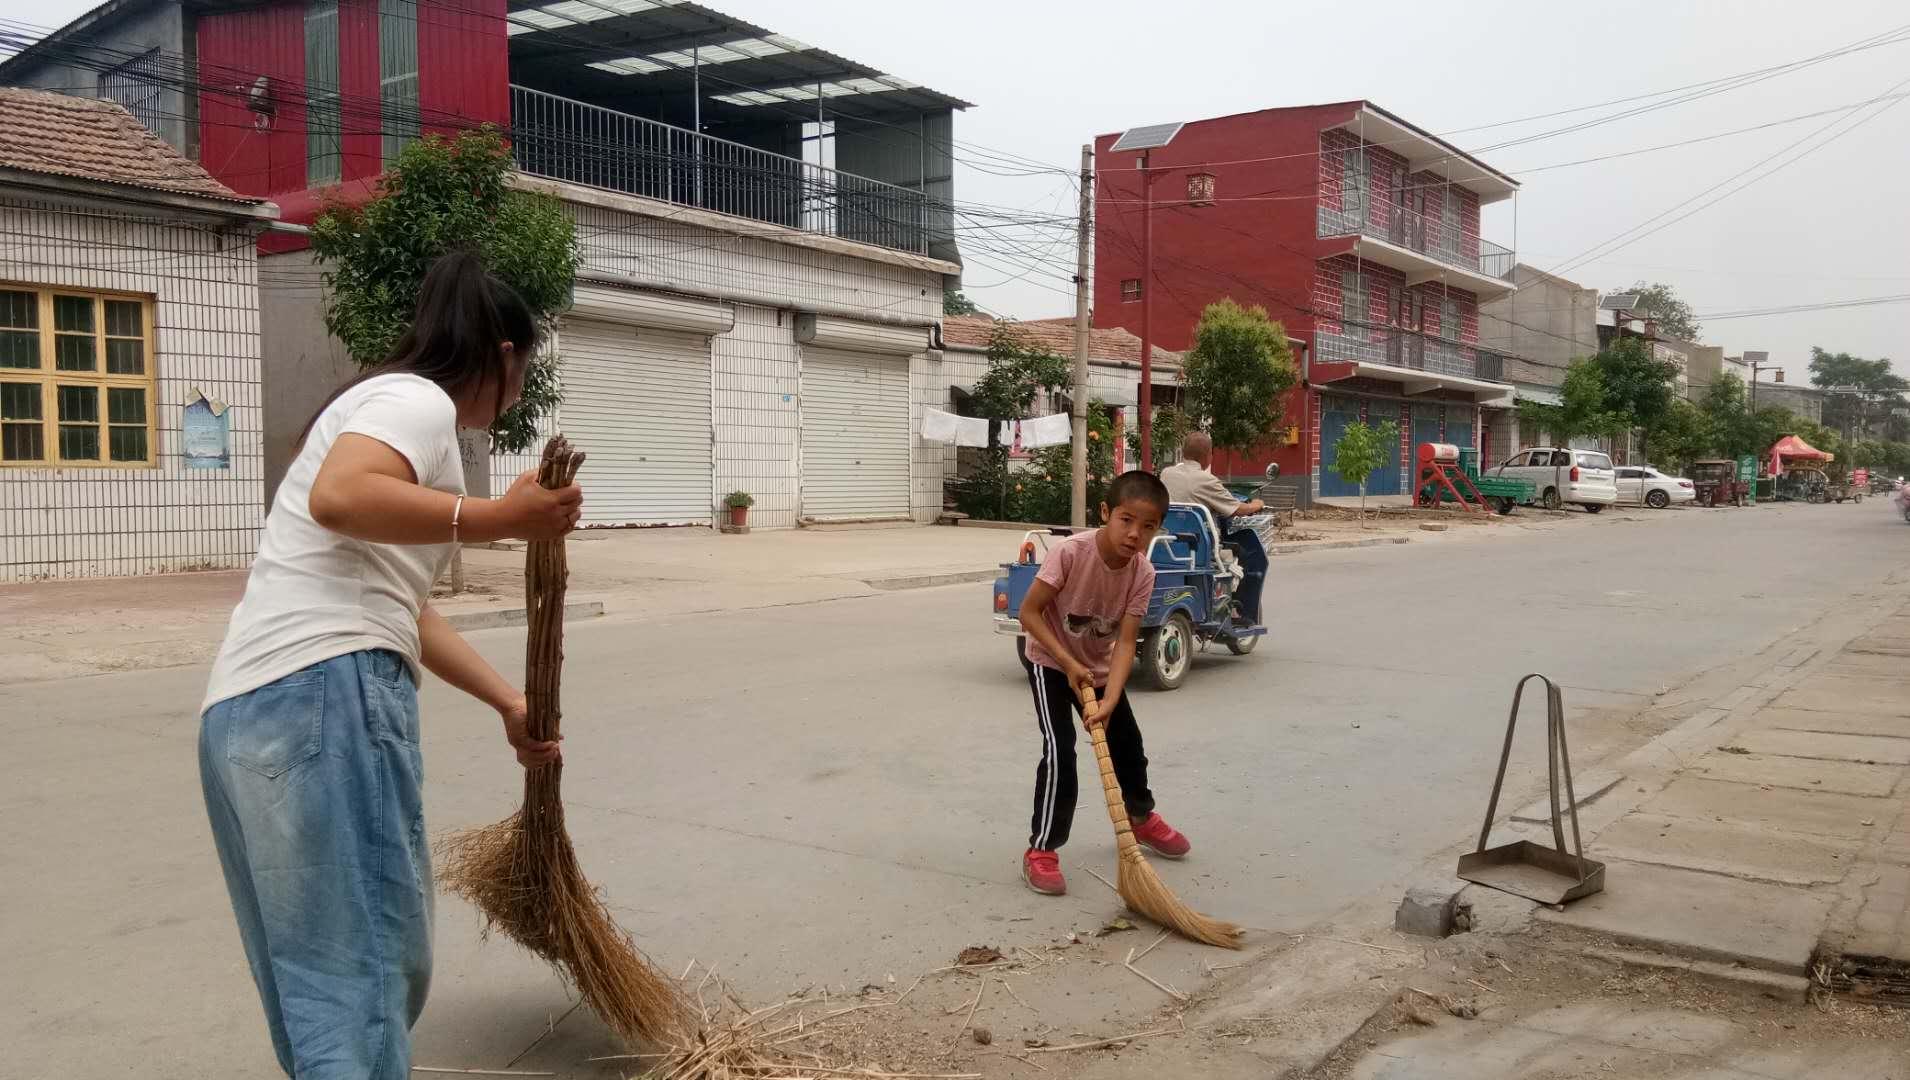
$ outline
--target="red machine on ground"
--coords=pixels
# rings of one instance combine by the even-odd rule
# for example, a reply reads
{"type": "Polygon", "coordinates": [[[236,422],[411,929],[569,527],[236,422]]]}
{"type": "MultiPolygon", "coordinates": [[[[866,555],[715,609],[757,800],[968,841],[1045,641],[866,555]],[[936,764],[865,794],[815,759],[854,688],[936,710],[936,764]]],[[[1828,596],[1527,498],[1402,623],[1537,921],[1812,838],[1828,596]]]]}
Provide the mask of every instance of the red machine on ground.
{"type": "Polygon", "coordinates": [[[1486,499],[1461,466],[1460,450],[1456,445],[1440,443],[1420,443],[1417,448],[1418,471],[1414,488],[1421,506],[1436,507],[1442,500],[1442,491],[1465,508],[1485,512],[1490,509],[1486,499]]]}

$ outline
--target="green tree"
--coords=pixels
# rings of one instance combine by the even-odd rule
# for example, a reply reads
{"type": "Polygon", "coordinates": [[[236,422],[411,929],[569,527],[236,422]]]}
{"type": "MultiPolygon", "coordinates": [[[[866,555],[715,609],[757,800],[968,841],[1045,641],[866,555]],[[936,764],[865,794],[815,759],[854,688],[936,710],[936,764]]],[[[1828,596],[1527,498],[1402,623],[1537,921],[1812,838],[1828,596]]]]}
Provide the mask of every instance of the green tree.
{"type": "Polygon", "coordinates": [[[1615,435],[1631,429],[1640,429],[1646,434],[1640,445],[1641,458],[1649,444],[1649,432],[1663,420],[1676,398],[1673,383],[1680,371],[1676,361],[1657,358],[1646,341],[1635,337],[1620,337],[1592,359],[1599,371],[1604,397],[1603,412],[1608,416],[1615,435]]]}
{"type": "Polygon", "coordinates": [[[1699,406],[1680,398],[1672,401],[1670,406],[1646,432],[1650,444],[1656,448],[1654,464],[1669,471],[1681,473],[1693,461],[1706,459],[1715,453],[1715,436],[1707,415],[1699,406]]]}
{"type": "Polygon", "coordinates": [[[944,316],[962,316],[975,315],[979,313],[979,307],[960,290],[945,290],[944,297],[944,316]]]}
{"type": "Polygon", "coordinates": [[[1360,493],[1360,520],[1364,528],[1366,485],[1371,474],[1390,459],[1389,449],[1398,443],[1399,429],[1396,421],[1388,420],[1373,426],[1359,420],[1347,425],[1334,445],[1335,460],[1334,471],[1342,481],[1357,485],[1360,493]]]}
{"type": "Polygon", "coordinates": [[[1569,446],[1572,440],[1583,437],[1610,437],[1623,429],[1622,421],[1608,411],[1607,392],[1601,367],[1592,358],[1582,358],[1569,364],[1560,388],[1561,405],[1552,405],[1526,400],[1518,401],[1520,421],[1538,426],[1558,445],[1569,446]]]}
{"type": "MultiPolygon", "coordinates": [[[[1028,417],[1041,395],[1057,396],[1072,384],[1072,365],[1065,359],[1036,346],[1010,322],[998,322],[991,332],[987,357],[988,367],[971,392],[972,414],[998,421],[1028,417]]],[[[1036,511],[1039,500],[1029,486],[1039,474],[1011,467],[1009,446],[993,446],[982,452],[981,462],[954,486],[958,509],[981,520],[1032,520],[1022,515],[1036,511]]],[[[1067,485],[1072,483],[1071,468],[1065,457],[1059,473],[1063,486],[1061,518],[1042,522],[1063,525],[1068,519],[1067,485]]],[[[1099,441],[1109,441],[1111,433],[1103,432],[1099,441]]]]}
{"type": "Polygon", "coordinates": [[[1663,283],[1649,283],[1641,280],[1628,288],[1610,290],[1615,293],[1636,293],[1640,298],[1632,310],[1633,314],[1651,318],[1659,332],[1667,336],[1694,342],[1698,341],[1701,329],[1690,304],[1681,299],[1670,285],[1663,283]]]}
{"type": "MultiPolygon", "coordinates": [[[[446,141],[434,135],[412,143],[379,182],[374,198],[360,206],[329,205],[313,227],[313,251],[324,272],[326,325],[362,368],[384,362],[413,317],[418,288],[430,263],[449,250],[468,247],[478,251],[491,271],[521,294],[546,330],[570,304],[579,255],[574,224],[559,199],[510,189],[511,155],[497,131],[486,128],[446,141]]],[[[555,355],[542,351],[529,362],[522,400],[491,427],[493,446],[507,452],[525,449],[535,440],[538,420],[557,404],[560,394],[555,355]]]]}
{"type": "Polygon", "coordinates": [[[1187,422],[1208,432],[1217,448],[1249,452],[1268,440],[1282,421],[1284,396],[1297,382],[1298,376],[1283,325],[1270,319],[1263,307],[1244,307],[1229,298],[1207,306],[1196,327],[1194,345],[1183,358],[1183,411],[1187,422]]]}
{"type": "Polygon", "coordinates": [[[1831,353],[1814,345],[1809,367],[1811,382],[1822,389],[1839,389],[1824,402],[1823,419],[1827,426],[1859,436],[1869,435],[1873,425],[1889,420],[1893,410],[1907,405],[1903,392],[1910,389],[1910,382],[1892,371],[1892,362],[1886,358],[1869,360],[1846,353],[1831,353]]]}

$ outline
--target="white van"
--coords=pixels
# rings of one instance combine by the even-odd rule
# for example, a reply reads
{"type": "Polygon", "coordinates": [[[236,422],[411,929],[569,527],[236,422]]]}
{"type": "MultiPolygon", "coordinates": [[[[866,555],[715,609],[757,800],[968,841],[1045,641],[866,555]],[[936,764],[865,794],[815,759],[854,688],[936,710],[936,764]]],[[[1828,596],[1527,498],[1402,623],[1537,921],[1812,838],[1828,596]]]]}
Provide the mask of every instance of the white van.
{"type": "Polygon", "coordinates": [[[1494,470],[1494,475],[1526,480],[1534,485],[1534,502],[1548,509],[1560,509],[1566,504],[1582,505],[1588,513],[1596,513],[1618,500],[1616,472],[1608,455],[1602,452],[1545,447],[1521,451],[1494,470]]]}

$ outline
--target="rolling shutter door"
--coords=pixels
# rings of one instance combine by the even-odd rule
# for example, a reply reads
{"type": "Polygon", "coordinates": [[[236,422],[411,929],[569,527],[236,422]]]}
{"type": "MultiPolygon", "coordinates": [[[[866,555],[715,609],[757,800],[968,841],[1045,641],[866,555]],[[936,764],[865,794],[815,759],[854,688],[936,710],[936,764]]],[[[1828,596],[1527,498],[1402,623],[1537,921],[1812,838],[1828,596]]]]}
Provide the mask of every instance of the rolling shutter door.
{"type": "Polygon", "coordinates": [[[714,514],[710,347],[708,336],[593,320],[571,320],[564,325],[559,346],[564,393],[560,409],[561,429],[589,455],[583,479],[588,487],[582,522],[596,525],[709,524],[714,514]]]}
{"type": "Polygon", "coordinates": [[[908,356],[821,348],[806,345],[802,353],[802,513],[807,518],[906,517],[910,512],[910,362],[908,356]]]}

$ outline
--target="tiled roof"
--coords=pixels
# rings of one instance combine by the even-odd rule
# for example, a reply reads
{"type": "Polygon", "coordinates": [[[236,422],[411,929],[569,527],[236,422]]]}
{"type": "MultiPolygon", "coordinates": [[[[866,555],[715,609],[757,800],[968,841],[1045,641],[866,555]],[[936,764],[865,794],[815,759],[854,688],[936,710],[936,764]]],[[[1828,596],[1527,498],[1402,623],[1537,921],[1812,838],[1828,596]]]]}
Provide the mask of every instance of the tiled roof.
{"type": "MultiPolygon", "coordinates": [[[[1006,324],[1031,346],[1065,357],[1074,356],[1074,321],[1071,317],[1010,322],[1006,324]]],[[[1142,341],[1124,328],[1093,328],[1090,332],[1090,358],[1095,361],[1123,361],[1139,363],[1142,341]]],[[[944,339],[949,346],[986,349],[998,322],[985,316],[946,316],[943,323],[944,339]]],[[[1152,358],[1159,363],[1179,364],[1180,354],[1155,346],[1152,358]]]]}
{"type": "Polygon", "coordinates": [[[0,167],[130,186],[150,190],[252,204],[265,200],[242,196],[223,185],[136,120],[125,108],[114,102],[22,88],[0,88],[0,167]]]}

